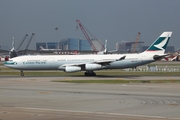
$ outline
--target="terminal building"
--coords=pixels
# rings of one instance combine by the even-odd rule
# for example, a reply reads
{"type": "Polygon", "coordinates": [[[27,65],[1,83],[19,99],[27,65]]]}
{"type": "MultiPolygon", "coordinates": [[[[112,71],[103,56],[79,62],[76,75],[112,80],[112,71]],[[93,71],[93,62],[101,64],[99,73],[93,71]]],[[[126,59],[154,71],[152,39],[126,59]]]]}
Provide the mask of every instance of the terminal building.
{"type": "MultiPolygon", "coordinates": [[[[74,50],[83,51],[92,51],[92,48],[88,41],[86,40],[81,39],[77,38],[64,38],[66,39],[62,39],[59,43],[57,42],[46,42],[48,43],[44,42],[40,43],[41,42],[37,43],[36,44],[36,50],[40,50],[40,46],[41,46],[46,49],[60,49],[64,51],[70,51],[74,50]]],[[[96,48],[99,45],[95,45],[96,48]]],[[[98,43],[93,43],[96,44],[98,43]]]]}
{"type": "MultiPolygon", "coordinates": [[[[61,49],[63,51],[93,51],[92,47],[88,41],[88,40],[77,38],[67,38],[60,40],[59,44],[58,42],[40,42],[36,43],[36,50],[39,50],[41,46],[46,49],[61,49]]],[[[130,52],[137,53],[145,51],[149,46],[144,46],[143,44],[145,43],[142,41],[137,42],[121,41],[116,43],[116,48],[117,52],[122,53],[126,53],[130,52]]],[[[102,51],[104,46],[98,41],[100,40],[92,40],[93,45],[94,45],[97,50],[98,51],[102,51]]],[[[166,51],[167,52],[175,52],[175,50],[174,46],[167,46],[166,51]]]]}
{"type": "Polygon", "coordinates": [[[88,40],[79,38],[65,38],[57,42],[51,42],[43,43],[45,42],[41,43],[41,42],[36,43],[36,50],[39,50],[41,45],[44,49],[61,49],[63,51],[71,51],[75,50],[80,51],[100,51],[104,50],[104,46],[100,41],[100,40],[95,39],[91,39],[91,41],[93,45],[93,46],[90,44],[88,40]]]}
{"type": "Polygon", "coordinates": [[[43,46],[41,47],[46,48],[46,42],[39,42],[37,43],[36,44],[36,50],[40,50],[40,46],[43,46]]]}
{"type": "MultiPolygon", "coordinates": [[[[88,41],[86,40],[81,39],[77,38],[64,38],[66,39],[62,39],[59,44],[60,45],[60,49],[65,50],[71,50],[86,51],[92,51],[92,48],[88,41]]],[[[92,42],[97,50],[100,51],[101,48],[102,50],[102,45],[98,42],[100,41],[94,40],[92,40],[92,42]]]]}
{"type": "Polygon", "coordinates": [[[40,46],[41,46],[46,49],[58,49],[58,42],[46,42],[48,43],[44,42],[40,42],[36,43],[36,50],[40,50],[40,46]]]}
{"type": "Polygon", "coordinates": [[[116,50],[121,53],[133,52],[131,51],[136,52],[142,52],[143,44],[145,42],[140,41],[142,42],[138,42],[136,43],[136,42],[122,41],[121,42],[117,42],[116,45],[116,50]],[[136,46],[134,45],[136,44],[136,46]]]}
{"type": "Polygon", "coordinates": [[[59,49],[58,46],[58,42],[47,42],[47,49],[59,49]]]}
{"type": "MultiPolygon", "coordinates": [[[[123,53],[132,52],[134,48],[135,42],[122,41],[117,43],[116,44],[116,50],[121,53],[123,53]]],[[[144,46],[143,43],[145,42],[138,42],[137,46],[136,44],[136,48],[135,52],[137,53],[145,51],[147,49],[148,49],[149,46],[144,46]]],[[[166,51],[165,50],[166,54],[168,52],[172,53],[175,52],[175,47],[173,46],[167,46],[166,51]]]]}

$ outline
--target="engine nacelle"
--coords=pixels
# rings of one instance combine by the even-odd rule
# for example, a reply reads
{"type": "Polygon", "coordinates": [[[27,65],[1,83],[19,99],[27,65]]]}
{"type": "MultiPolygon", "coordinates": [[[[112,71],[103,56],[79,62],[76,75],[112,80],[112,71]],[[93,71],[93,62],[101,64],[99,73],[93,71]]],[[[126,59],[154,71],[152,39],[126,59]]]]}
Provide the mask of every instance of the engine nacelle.
{"type": "Polygon", "coordinates": [[[86,70],[98,70],[98,69],[102,68],[102,65],[98,64],[86,64],[85,67],[86,70]]]}
{"type": "Polygon", "coordinates": [[[66,66],[65,68],[65,72],[76,72],[81,71],[81,67],[73,66],[66,66]]]}

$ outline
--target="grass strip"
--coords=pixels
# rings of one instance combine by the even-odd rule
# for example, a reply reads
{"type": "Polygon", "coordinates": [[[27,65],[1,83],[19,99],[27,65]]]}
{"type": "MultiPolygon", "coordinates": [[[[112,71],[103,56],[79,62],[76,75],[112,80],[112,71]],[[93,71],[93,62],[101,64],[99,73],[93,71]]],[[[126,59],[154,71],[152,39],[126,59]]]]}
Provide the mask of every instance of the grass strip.
{"type": "Polygon", "coordinates": [[[180,80],[55,80],[51,82],[59,82],[74,83],[97,83],[112,84],[122,84],[137,83],[180,83],[180,80]]]}
{"type": "MultiPolygon", "coordinates": [[[[97,71],[97,72],[95,71],[97,75],[97,77],[116,77],[120,76],[118,77],[127,76],[138,76],[136,77],[141,76],[179,76],[180,74],[179,72],[147,72],[131,71],[127,71],[129,72],[123,71],[114,71],[108,70],[110,71],[97,71]]],[[[24,75],[27,76],[84,76],[84,72],[67,73],[60,71],[24,71],[24,75]]],[[[20,71],[0,71],[0,75],[15,75],[20,76],[20,71]]]]}

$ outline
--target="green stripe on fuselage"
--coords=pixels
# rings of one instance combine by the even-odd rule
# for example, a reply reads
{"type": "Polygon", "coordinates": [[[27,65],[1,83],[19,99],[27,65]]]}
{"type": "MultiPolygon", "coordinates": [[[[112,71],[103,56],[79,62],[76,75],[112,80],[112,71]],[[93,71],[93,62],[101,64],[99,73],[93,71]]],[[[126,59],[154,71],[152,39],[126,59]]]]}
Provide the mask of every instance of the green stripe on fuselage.
{"type": "Polygon", "coordinates": [[[3,65],[13,65],[18,63],[11,61],[7,61],[3,63],[5,64],[3,65]]]}

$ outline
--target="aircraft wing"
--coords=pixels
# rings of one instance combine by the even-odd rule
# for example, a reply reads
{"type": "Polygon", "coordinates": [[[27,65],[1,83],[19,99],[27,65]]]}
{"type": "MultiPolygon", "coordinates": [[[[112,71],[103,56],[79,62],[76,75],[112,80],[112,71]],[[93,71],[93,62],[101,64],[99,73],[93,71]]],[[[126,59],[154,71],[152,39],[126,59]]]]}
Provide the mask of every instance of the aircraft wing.
{"type": "MultiPolygon", "coordinates": [[[[119,61],[124,60],[126,56],[124,56],[120,58],[115,60],[104,60],[91,62],[91,64],[95,64],[104,65],[108,65],[113,62],[115,61],[119,61]]],[[[65,64],[60,66],[59,69],[61,69],[68,66],[76,66],[83,67],[88,63],[75,63],[73,64],[65,64]]]]}
{"type": "Polygon", "coordinates": [[[120,58],[115,60],[105,60],[93,62],[94,63],[104,65],[109,65],[111,62],[124,60],[126,56],[124,56],[120,58]]]}

